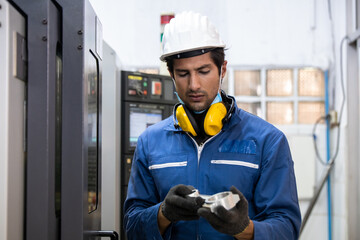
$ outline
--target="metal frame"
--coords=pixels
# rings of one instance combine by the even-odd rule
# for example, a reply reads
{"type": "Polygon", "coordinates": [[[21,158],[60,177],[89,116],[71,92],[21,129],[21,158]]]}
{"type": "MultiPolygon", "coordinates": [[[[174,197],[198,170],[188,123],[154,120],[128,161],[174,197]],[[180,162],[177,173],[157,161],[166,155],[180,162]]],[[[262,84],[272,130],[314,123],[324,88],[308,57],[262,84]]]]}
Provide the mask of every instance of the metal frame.
{"type": "Polygon", "coordinates": [[[0,0],[0,86],[0,180],[0,239],[24,239],[24,229],[25,185],[25,153],[26,149],[25,142],[25,129],[26,115],[25,104],[27,79],[25,74],[26,66],[26,39],[25,41],[26,31],[25,20],[24,16],[5,0],[0,0]]]}
{"type": "Polygon", "coordinates": [[[62,167],[61,230],[61,239],[72,240],[90,239],[94,236],[103,236],[103,232],[99,231],[101,227],[101,180],[101,79],[101,51],[99,43],[100,40],[102,45],[101,33],[96,31],[97,18],[88,0],[75,1],[69,0],[55,0],[62,9],[63,55],[63,102],[62,106],[63,110],[62,119],[62,167]],[[93,212],[89,214],[87,209],[88,205],[87,185],[88,183],[88,141],[86,137],[87,133],[87,105],[88,75],[93,71],[89,66],[92,57],[96,57],[99,83],[98,94],[99,94],[98,101],[99,114],[98,123],[99,128],[98,135],[98,184],[99,197],[98,208],[93,212]]]}
{"type": "Polygon", "coordinates": [[[55,114],[54,109],[55,95],[54,91],[55,87],[55,49],[52,45],[57,42],[59,37],[58,26],[57,10],[54,4],[47,0],[32,1],[22,0],[11,0],[12,4],[22,11],[26,17],[27,21],[28,63],[27,120],[27,155],[26,178],[26,226],[25,233],[26,239],[56,239],[55,197],[54,182],[54,161],[55,157],[54,142],[55,137],[54,132],[55,114]]]}
{"type": "Polygon", "coordinates": [[[83,179],[83,139],[82,135],[83,129],[83,69],[84,65],[83,60],[83,52],[82,48],[84,39],[83,32],[83,20],[84,16],[83,5],[83,1],[79,1],[71,2],[72,6],[70,8],[70,1],[57,1],[62,8],[63,68],[63,99],[62,108],[64,109],[62,115],[62,138],[67,140],[62,142],[62,175],[64,176],[61,181],[62,190],[61,195],[61,239],[83,239],[83,179]]]}
{"type": "Polygon", "coordinates": [[[102,114],[103,118],[102,131],[102,159],[107,159],[102,164],[102,212],[101,221],[102,229],[112,229],[119,233],[122,220],[120,216],[121,209],[120,190],[121,189],[120,184],[120,145],[121,147],[120,137],[122,132],[120,126],[120,114],[121,110],[120,97],[121,90],[120,73],[121,68],[120,63],[115,51],[104,41],[103,46],[104,57],[103,55],[103,63],[102,114]]]}
{"type": "Polygon", "coordinates": [[[360,47],[359,30],[360,22],[360,0],[347,0],[346,3],[347,28],[346,30],[348,34],[350,43],[347,46],[345,51],[347,58],[347,70],[344,65],[344,71],[347,71],[347,97],[348,95],[347,104],[348,133],[347,140],[348,145],[347,147],[348,155],[347,153],[348,161],[348,181],[347,186],[348,196],[347,204],[348,206],[348,239],[357,239],[360,234],[360,208],[358,204],[360,200],[360,178],[359,174],[360,168],[360,152],[359,148],[360,140],[360,131],[359,133],[360,125],[359,123],[360,119],[360,110],[359,108],[360,104],[359,93],[360,91],[359,74],[360,61],[359,63],[360,53],[359,49],[360,47]]]}

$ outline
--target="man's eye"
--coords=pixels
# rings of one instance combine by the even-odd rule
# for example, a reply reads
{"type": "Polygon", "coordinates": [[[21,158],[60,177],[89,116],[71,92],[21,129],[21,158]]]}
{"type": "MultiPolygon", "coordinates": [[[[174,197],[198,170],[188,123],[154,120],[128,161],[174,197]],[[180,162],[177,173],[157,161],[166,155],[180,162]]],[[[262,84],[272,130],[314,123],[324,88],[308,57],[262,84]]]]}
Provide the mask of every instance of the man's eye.
{"type": "Polygon", "coordinates": [[[211,71],[209,70],[205,71],[200,71],[200,74],[204,74],[204,75],[209,73],[211,71]]]}
{"type": "Polygon", "coordinates": [[[179,77],[183,77],[187,76],[188,73],[181,73],[183,74],[179,74],[178,73],[179,77]]]}

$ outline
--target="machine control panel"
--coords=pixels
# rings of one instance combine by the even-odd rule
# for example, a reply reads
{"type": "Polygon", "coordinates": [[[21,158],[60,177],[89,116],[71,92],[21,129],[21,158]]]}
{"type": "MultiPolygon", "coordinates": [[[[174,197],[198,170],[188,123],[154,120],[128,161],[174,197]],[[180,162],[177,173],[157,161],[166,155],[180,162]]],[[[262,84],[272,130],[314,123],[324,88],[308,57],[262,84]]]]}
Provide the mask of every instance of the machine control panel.
{"type": "Polygon", "coordinates": [[[140,72],[134,72],[122,71],[122,80],[125,85],[123,89],[123,100],[128,101],[140,101],[145,100],[148,102],[155,102],[160,101],[163,103],[173,103],[177,100],[174,94],[175,90],[172,80],[169,76],[139,73],[140,72]]]}
{"type": "MultiPolygon", "coordinates": [[[[126,198],[129,179],[130,178],[133,155],[136,148],[138,139],[142,133],[150,126],[159,122],[172,115],[174,105],[178,101],[175,93],[174,95],[175,89],[172,78],[168,76],[127,71],[121,71],[121,127],[122,131],[121,136],[121,205],[122,207],[126,198]]],[[[123,231],[122,233],[122,239],[126,239],[123,231]]]]}

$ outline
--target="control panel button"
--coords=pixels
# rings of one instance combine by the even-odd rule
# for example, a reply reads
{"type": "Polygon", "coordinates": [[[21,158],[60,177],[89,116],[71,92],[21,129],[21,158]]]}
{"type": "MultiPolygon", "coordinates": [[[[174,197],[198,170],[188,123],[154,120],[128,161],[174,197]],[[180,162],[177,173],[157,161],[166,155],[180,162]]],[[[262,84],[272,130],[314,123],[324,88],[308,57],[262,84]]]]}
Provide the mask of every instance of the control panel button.
{"type": "Polygon", "coordinates": [[[129,89],[128,91],[128,95],[136,95],[137,93],[137,91],[133,89],[129,89]]]}

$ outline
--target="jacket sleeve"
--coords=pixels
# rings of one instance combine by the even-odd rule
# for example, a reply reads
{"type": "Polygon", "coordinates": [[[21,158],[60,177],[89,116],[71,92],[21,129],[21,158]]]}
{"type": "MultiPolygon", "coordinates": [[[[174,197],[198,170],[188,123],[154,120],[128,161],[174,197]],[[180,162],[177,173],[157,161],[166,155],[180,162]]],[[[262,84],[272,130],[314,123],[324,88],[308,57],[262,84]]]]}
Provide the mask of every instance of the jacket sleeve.
{"type": "Polygon", "coordinates": [[[254,197],[254,202],[256,210],[256,214],[253,218],[254,226],[254,239],[287,239],[298,239],[301,222],[301,216],[299,208],[293,164],[290,151],[287,140],[283,133],[279,132],[267,144],[263,146],[263,150],[261,173],[255,188],[254,197]]]}
{"type": "MultiPolygon", "coordinates": [[[[158,196],[155,184],[148,168],[148,164],[146,158],[144,146],[146,146],[143,141],[144,138],[140,137],[134,154],[130,179],[128,185],[127,199],[124,204],[124,229],[126,232],[128,240],[132,240],[163,239],[158,229],[157,218],[158,211],[160,204],[159,196],[158,196]]],[[[171,227],[170,226],[165,234],[164,240],[171,237],[169,235],[171,227]]]]}

